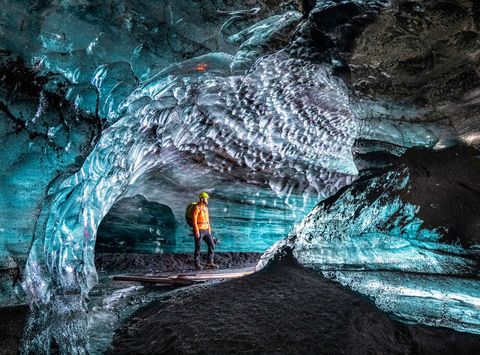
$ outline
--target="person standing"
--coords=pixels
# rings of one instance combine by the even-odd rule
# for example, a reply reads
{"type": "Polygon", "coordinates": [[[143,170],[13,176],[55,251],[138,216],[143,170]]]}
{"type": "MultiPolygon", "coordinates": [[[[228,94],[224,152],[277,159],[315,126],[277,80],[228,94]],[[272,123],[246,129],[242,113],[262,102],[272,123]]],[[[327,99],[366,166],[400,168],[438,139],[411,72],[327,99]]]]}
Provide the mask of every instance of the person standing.
{"type": "Polygon", "coordinates": [[[195,242],[194,261],[194,266],[197,271],[202,270],[202,266],[200,260],[201,241],[204,240],[208,247],[206,268],[218,268],[218,265],[214,263],[214,254],[215,244],[214,239],[212,236],[208,209],[209,195],[205,192],[199,193],[199,200],[193,209],[192,224],[195,242]]]}

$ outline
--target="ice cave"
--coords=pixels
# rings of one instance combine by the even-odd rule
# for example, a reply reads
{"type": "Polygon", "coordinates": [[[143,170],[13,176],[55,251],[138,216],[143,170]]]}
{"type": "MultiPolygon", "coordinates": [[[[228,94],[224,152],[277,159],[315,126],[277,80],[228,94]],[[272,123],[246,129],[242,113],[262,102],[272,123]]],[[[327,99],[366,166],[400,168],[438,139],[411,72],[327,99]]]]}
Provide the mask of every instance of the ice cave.
{"type": "Polygon", "coordinates": [[[475,354],[480,350],[480,2],[471,0],[158,0],[0,0],[0,137],[2,144],[0,182],[0,354],[475,354]],[[186,207],[196,200],[194,226],[186,222],[186,207]],[[197,241],[202,247],[199,261],[193,256],[197,241]]]}

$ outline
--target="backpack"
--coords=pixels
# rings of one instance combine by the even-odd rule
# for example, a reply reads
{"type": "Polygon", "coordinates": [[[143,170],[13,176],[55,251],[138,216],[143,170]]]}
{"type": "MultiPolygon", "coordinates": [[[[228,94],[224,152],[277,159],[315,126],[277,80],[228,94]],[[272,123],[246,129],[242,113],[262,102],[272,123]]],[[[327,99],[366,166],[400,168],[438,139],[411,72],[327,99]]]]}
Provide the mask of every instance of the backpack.
{"type": "Polygon", "coordinates": [[[187,207],[185,213],[185,217],[187,224],[191,227],[193,227],[193,214],[194,210],[198,203],[199,202],[191,202],[187,207]]]}

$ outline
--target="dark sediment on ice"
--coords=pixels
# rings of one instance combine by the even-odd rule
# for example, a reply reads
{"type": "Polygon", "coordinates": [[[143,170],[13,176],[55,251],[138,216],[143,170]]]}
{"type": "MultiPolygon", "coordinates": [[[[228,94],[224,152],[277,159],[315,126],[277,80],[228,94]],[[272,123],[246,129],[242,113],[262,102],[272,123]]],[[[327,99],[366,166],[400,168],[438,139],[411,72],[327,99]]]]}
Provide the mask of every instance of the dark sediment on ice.
{"type": "MultiPolygon", "coordinates": [[[[107,273],[118,272],[126,273],[131,272],[144,273],[151,272],[162,272],[192,270],[192,254],[150,254],[116,253],[100,254],[96,254],[96,266],[98,271],[102,271],[107,273]]],[[[0,307],[0,355],[15,354],[19,352],[25,324],[29,310],[27,305],[0,307]]],[[[260,253],[248,253],[217,253],[215,257],[215,262],[219,264],[221,268],[238,268],[256,265],[261,255],[260,253]]]]}
{"type": "Polygon", "coordinates": [[[117,354],[187,353],[216,354],[234,353],[343,354],[474,354],[480,347],[480,336],[444,329],[407,325],[391,319],[366,299],[310,270],[306,269],[290,259],[286,259],[250,276],[218,284],[208,285],[186,289],[167,299],[156,301],[137,311],[116,334],[110,352],[117,354]]]}
{"type": "Polygon", "coordinates": [[[401,196],[403,200],[420,207],[418,213],[423,222],[423,226],[431,229],[440,228],[444,231],[442,241],[447,243],[458,244],[467,247],[480,243],[480,168],[479,151],[471,147],[463,147],[459,146],[438,152],[434,152],[424,149],[409,149],[394,168],[398,170],[408,166],[409,174],[408,191],[401,196]]]}
{"type": "Polygon", "coordinates": [[[20,346],[24,328],[29,309],[26,305],[20,306],[0,307],[0,354],[14,354],[18,353],[20,346]]]}
{"type": "MultiPolygon", "coordinates": [[[[180,271],[193,270],[193,254],[182,253],[176,254],[149,254],[121,253],[101,253],[96,255],[95,260],[97,271],[135,273],[142,273],[180,271]]],[[[260,258],[261,253],[238,252],[220,252],[215,254],[215,262],[222,268],[242,268],[256,265],[260,258]]],[[[205,254],[201,256],[205,259],[205,254]]]]}

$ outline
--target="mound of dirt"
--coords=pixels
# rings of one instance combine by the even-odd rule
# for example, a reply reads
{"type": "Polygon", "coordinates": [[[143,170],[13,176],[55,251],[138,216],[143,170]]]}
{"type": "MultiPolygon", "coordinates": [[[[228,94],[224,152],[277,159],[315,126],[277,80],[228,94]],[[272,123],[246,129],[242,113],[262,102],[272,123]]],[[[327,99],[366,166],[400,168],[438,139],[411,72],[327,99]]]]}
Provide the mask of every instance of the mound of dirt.
{"type": "Polygon", "coordinates": [[[122,354],[223,354],[227,353],[298,354],[450,354],[473,354],[480,348],[480,336],[460,333],[451,330],[407,325],[391,319],[364,298],[287,258],[270,266],[266,269],[249,276],[224,283],[186,289],[161,301],[156,301],[137,311],[116,334],[109,353],[122,354]]]}

